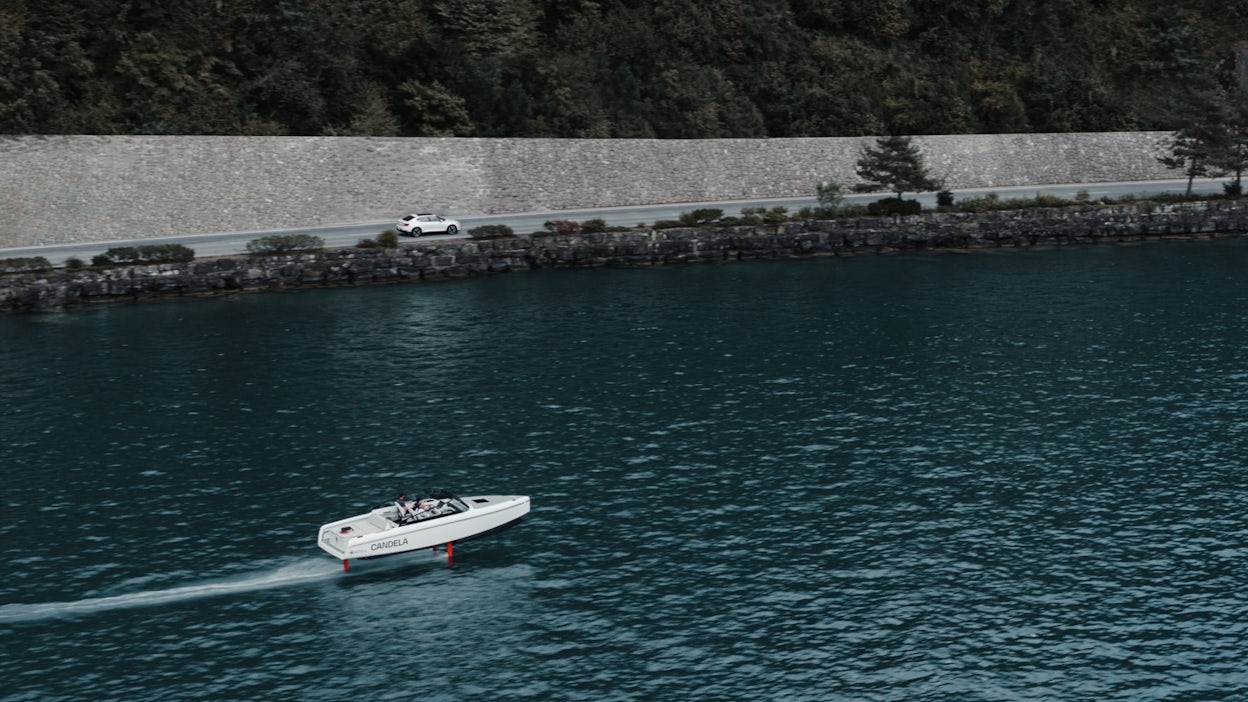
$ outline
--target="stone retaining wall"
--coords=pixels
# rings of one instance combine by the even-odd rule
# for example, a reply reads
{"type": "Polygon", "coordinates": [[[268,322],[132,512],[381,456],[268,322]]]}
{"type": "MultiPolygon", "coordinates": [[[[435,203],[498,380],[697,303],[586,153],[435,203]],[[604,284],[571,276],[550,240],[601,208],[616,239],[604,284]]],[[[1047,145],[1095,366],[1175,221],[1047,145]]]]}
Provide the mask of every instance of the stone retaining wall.
{"type": "Polygon", "coordinates": [[[0,276],[0,311],[48,310],[89,303],[292,288],[311,288],[442,279],[548,268],[655,265],[677,263],[846,255],[892,251],[1105,243],[1170,237],[1193,238],[1248,234],[1248,202],[1217,201],[1176,206],[1139,205],[1104,207],[1054,208],[980,214],[931,214],[893,220],[885,218],[798,222],[775,225],[669,229],[491,240],[450,240],[433,244],[404,245],[396,249],[339,249],[318,254],[221,257],[184,263],[0,276]]]}
{"type": "MultiPolygon", "coordinates": [[[[865,138],[654,140],[293,137],[11,136],[0,139],[0,248],[233,231],[272,230],[358,222],[390,223],[409,211],[428,210],[462,216],[627,205],[813,196],[818,181],[857,182],[853,169],[865,138]]],[[[1166,132],[1121,133],[961,135],[915,137],[932,172],[954,189],[1080,182],[1153,180],[1175,176],[1156,161],[1166,132]]]]}

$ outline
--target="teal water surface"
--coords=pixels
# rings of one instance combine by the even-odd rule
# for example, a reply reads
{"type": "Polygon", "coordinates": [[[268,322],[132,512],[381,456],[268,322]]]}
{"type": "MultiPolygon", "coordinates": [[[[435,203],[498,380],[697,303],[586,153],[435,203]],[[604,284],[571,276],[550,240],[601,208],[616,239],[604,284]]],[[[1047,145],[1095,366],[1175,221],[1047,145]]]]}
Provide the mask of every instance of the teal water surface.
{"type": "Polygon", "coordinates": [[[0,558],[0,700],[352,699],[725,700],[1226,700],[1248,699],[1248,240],[518,274],[442,283],[111,306],[66,313],[1,317],[0,558]],[[512,531],[456,548],[454,565],[429,552],[342,567],[315,547],[316,528],[418,485],[533,496],[533,514],[512,531]]]}

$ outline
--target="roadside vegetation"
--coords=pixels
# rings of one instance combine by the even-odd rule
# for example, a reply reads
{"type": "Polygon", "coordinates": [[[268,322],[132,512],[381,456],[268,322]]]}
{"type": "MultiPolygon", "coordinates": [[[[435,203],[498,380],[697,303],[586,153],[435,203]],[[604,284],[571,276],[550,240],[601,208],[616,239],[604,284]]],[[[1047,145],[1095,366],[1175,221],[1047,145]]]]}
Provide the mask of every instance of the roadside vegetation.
{"type": "Polygon", "coordinates": [[[481,240],[511,238],[515,236],[514,230],[509,226],[501,224],[495,224],[493,225],[484,225],[471,229],[469,232],[470,237],[474,239],[483,239],[481,240]]]}
{"type": "Polygon", "coordinates": [[[324,240],[318,236],[303,234],[294,234],[292,235],[273,235],[259,238],[248,242],[246,248],[248,253],[252,255],[283,255],[299,253],[316,253],[324,250],[325,246],[324,240]]]}
{"type": "Polygon", "coordinates": [[[194,251],[187,246],[176,244],[165,244],[161,245],[149,245],[114,247],[92,258],[92,265],[96,267],[105,267],[142,264],[154,264],[188,262],[195,258],[194,251]]]}
{"type": "MultiPolygon", "coordinates": [[[[997,211],[1010,211],[1043,208],[1084,207],[1105,207],[1154,203],[1160,206],[1227,198],[1230,196],[1185,196],[1180,194],[1139,196],[1129,195],[1091,199],[1085,191],[1071,199],[1045,194],[1029,197],[1003,197],[996,193],[954,200],[930,209],[923,209],[918,200],[904,200],[906,212],[886,211],[899,201],[894,197],[867,204],[850,203],[831,206],[803,207],[790,214],[782,208],[767,212],[765,217],[750,208],[743,209],[740,216],[724,216],[695,226],[721,227],[747,225],[781,224],[787,222],[818,221],[888,216],[915,216],[924,212],[973,214],[997,211]],[[883,206],[878,203],[890,203],[883,206]]],[[[694,226],[674,220],[656,222],[652,228],[659,229],[694,226]]]]}
{"type": "Polygon", "coordinates": [[[569,220],[555,220],[545,221],[543,229],[532,233],[530,236],[539,238],[548,236],[563,235],[591,234],[612,231],[626,231],[633,228],[628,227],[609,225],[602,218],[593,218],[580,222],[569,220]]]}
{"type": "Polygon", "coordinates": [[[16,257],[0,259],[0,274],[27,273],[40,273],[52,271],[53,265],[44,257],[40,256],[34,257],[16,257]]]}
{"type": "Polygon", "coordinates": [[[386,229],[379,233],[377,237],[370,239],[362,239],[356,244],[356,248],[380,248],[391,249],[399,247],[399,235],[397,231],[393,229],[386,229]]]}

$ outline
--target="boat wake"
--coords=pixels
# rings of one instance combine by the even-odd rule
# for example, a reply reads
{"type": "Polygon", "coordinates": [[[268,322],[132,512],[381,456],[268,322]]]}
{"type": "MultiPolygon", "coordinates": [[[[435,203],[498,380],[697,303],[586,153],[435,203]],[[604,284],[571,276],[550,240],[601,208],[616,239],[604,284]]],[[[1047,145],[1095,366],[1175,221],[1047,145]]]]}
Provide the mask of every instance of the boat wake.
{"type": "Polygon", "coordinates": [[[79,616],[114,610],[167,604],[293,585],[338,577],[342,568],[337,564],[319,559],[312,559],[278,567],[269,572],[234,577],[179,587],[63,602],[0,604],[0,625],[61,617],[79,616]]]}

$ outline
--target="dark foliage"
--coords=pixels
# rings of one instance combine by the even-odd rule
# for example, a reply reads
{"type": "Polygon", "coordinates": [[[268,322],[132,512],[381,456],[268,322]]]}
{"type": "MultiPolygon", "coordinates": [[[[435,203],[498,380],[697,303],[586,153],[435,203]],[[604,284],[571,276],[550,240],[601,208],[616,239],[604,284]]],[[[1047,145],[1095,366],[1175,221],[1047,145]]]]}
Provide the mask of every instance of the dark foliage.
{"type": "Polygon", "coordinates": [[[246,247],[249,254],[256,255],[282,255],[294,253],[304,253],[317,252],[324,249],[324,240],[320,237],[314,235],[300,234],[292,235],[273,235],[259,238],[248,242],[246,247]]]}
{"type": "Polygon", "coordinates": [[[680,223],[684,226],[696,227],[697,226],[705,226],[719,220],[724,214],[722,209],[716,208],[700,208],[690,212],[682,213],[679,217],[680,223]]]}
{"type": "Polygon", "coordinates": [[[474,228],[469,231],[470,237],[476,239],[496,239],[511,238],[515,236],[513,229],[507,225],[501,224],[495,224],[491,225],[484,225],[474,228]]]}
{"type": "Polygon", "coordinates": [[[45,257],[39,256],[34,257],[16,257],[0,259],[0,274],[39,272],[47,272],[52,270],[52,265],[45,257]]]}
{"type": "Polygon", "coordinates": [[[911,137],[889,136],[877,138],[875,145],[864,146],[857,162],[856,172],[864,182],[855,186],[855,190],[866,192],[885,190],[896,193],[899,202],[906,191],[923,192],[941,189],[944,185],[929,174],[920,151],[912,142],[911,137]]]}
{"type": "Polygon", "coordinates": [[[96,266],[110,266],[121,265],[174,263],[189,262],[195,258],[194,251],[188,247],[178,244],[127,246],[110,248],[105,253],[94,256],[91,263],[96,266]]]}
{"type": "Polygon", "coordinates": [[[399,245],[399,235],[397,231],[393,229],[382,230],[376,238],[368,238],[362,239],[356,244],[356,248],[397,248],[399,245]]]}
{"type": "Polygon", "coordinates": [[[1179,129],[1192,93],[1207,89],[1248,22],[1248,5],[1205,0],[1096,2],[1013,0],[1008,2],[901,0],[853,3],[836,0],[724,0],[710,4],[693,0],[297,0],[251,1],[11,0],[0,11],[0,134],[144,134],[639,137],[685,138],[1179,129]]]}
{"type": "Polygon", "coordinates": [[[610,229],[604,220],[600,218],[594,218],[581,222],[581,229],[582,233],[588,234],[605,232],[610,229]]]}
{"type": "Polygon", "coordinates": [[[867,204],[867,213],[874,216],[901,216],[916,215],[922,213],[922,204],[917,200],[907,200],[899,198],[885,198],[867,204]]]}
{"type": "Polygon", "coordinates": [[[574,235],[582,232],[582,226],[579,222],[568,220],[552,220],[544,222],[544,227],[547,232],[556,235],[574,235]]]}

